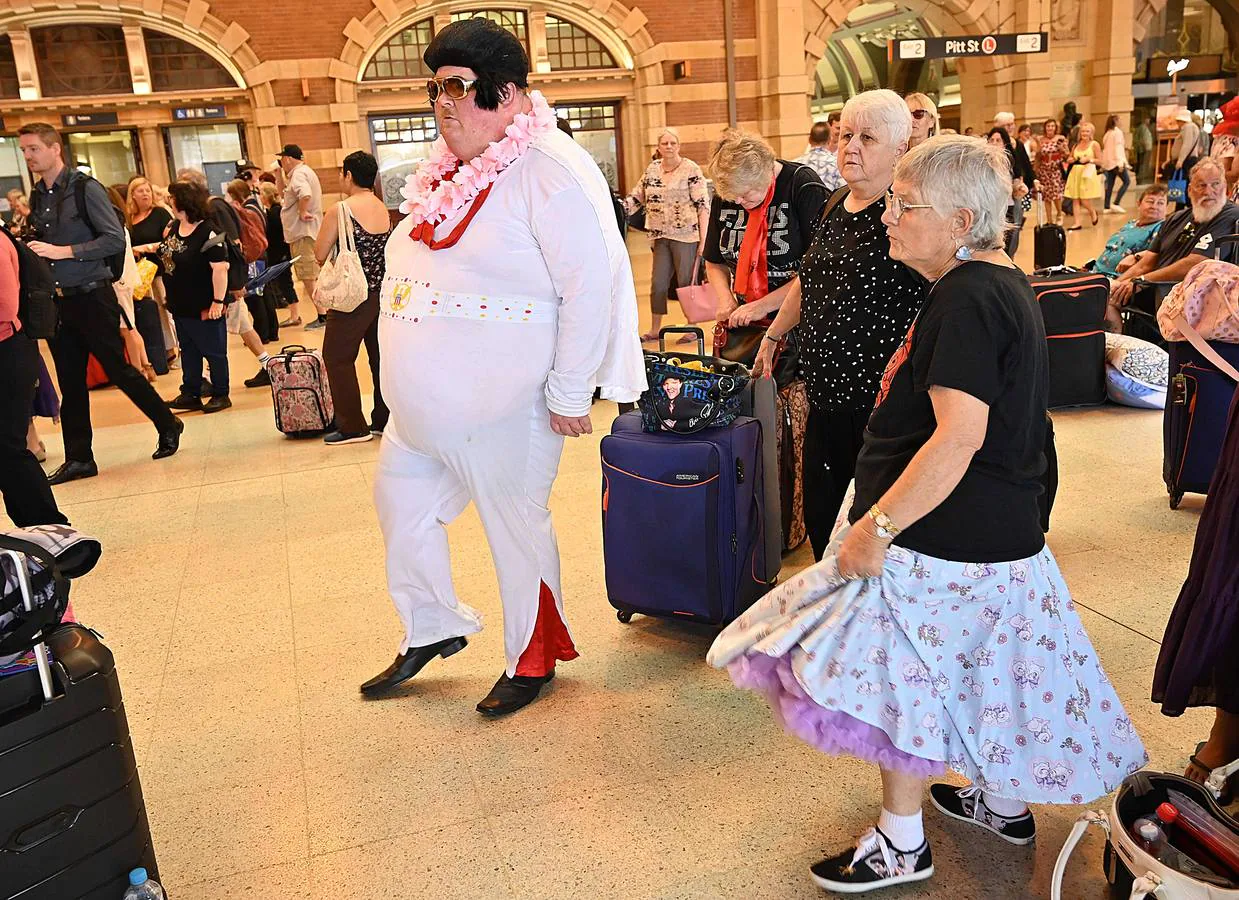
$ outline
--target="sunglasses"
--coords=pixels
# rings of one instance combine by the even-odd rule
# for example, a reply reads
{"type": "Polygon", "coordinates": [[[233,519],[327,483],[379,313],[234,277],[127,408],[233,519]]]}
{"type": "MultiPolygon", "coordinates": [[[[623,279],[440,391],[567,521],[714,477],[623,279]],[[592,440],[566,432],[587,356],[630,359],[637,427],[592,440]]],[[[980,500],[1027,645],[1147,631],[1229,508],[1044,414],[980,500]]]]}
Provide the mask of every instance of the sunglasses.
{"type": "Polygon", "coordinates": [[[436,102],[439,95],[443,93],[450,99],[457,101],[464,99],[476,83],[477,79],[466,79],[459,76],[448,76],[441,78],[434,78],[427,81],[426,90],[431,103],[436,102]]]}
{"type": "Polygon", "coordinates": [[[911,111],[912,117],[918,121],[923,119],[930,115],[929,111],[925,109],[916,109],[911,111]]]}

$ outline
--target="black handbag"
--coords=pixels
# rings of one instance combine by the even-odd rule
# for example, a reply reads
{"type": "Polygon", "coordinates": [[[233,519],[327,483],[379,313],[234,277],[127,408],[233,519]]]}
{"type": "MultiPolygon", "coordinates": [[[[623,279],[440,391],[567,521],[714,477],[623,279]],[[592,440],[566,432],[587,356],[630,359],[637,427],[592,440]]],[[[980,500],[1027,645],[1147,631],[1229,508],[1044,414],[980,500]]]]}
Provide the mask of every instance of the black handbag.
{"type": "MultiPolygon", "coordinates": [[[[766,325],[751,325],[732,327],[722,321],[715,325],[714,340],[715,357],[740,364],[751,370],[766,332],[766,325]]],[[[780,389],[795,381],[798,364],[798,342],[796,329],[792,329],[779,343],[774,360],[772,375],[780,389]]]]}
{"type": "Polygon", "coordinates": [[[650,433],[662,431],[685,435],[731,424],[740,413],[743,394],[751,378],[745,367],[705,355],[704,335],[700,328],[671,327],[661,329],[659,334],[660,350],[644,354],[649,387],[639,398],[643,430],[650,433]],[[695,334],[698,342],[698,355],[670,352],[665,349],[664,336],[669,333],[695,334]]]}
{"type": "Polygon", "coordinates": [[[627,224],[629,228],[643,232],[647,232],[646,221],[646,209],[644,205],[641,205],[633,212],[627,216],[627,224]]]}

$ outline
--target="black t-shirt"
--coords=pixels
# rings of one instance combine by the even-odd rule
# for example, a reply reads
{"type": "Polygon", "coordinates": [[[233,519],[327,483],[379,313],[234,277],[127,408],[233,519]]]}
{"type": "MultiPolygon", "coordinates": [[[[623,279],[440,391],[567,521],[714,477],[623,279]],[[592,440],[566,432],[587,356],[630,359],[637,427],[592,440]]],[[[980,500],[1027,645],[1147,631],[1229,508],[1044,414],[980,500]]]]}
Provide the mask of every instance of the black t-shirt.
{"type": "Polygon", "coordinates": [[[291,250],[285,238],[279,204],[270,206],[266,211],[266,234],[268,242],[267,261],[269,265],[288,260],[291,256],[291,250]]]}
{"type": "Polygon", "coordinates": [[[216,300],[210,263],[227,261],[227,253],[223,244],[219,243],[204,252],[203,247],[213,233],[209,222],[200,222],[188,237],[181,237],[178,227],[174,227],[167,238],[161,243],[159,254],[164,267],[164,279],[168,308],[174,316],[196,318],[216,300]]]}
{"type": "Polygon", "coordinates": [[[799,330],[799,368],[814,410],[865,412],[872,408],[884,367],[904,337],[924,298],[926,287],[923,278],[889,256],[890,243],[881,220],[884,207],[880,200],[853,214],[840,201],[822,224],[801,266],[801,312],[799,330]]]}
{"type": "MultiPolygon", "coordinates": [[[[767,269],[768,289],[773,291],[791,280],[799,272],[801,260],[810,242],[828,192],[815,171],[802,164],[780,160],[782,168],[775,181],[774,193],[768,211],[767,269]]],[[[709,227],[703,256],[706,261],[727,266],[734,275],[748,218],[748,211],[738,203],[723,200],[716,194],[712,202],[709,227]]]]}
{"type": "Polygon", "coordinates": [[[965,562],[999,562],[1028,558],[1044,548],[1038,504],[1044,468],[1045,413],[1048,396],[1048,363],[1044,328],[1033,292],[1022,271],[976,261],[959,266],[940,279],[908,336],[889,363],[856,466],[856,499],[848,518],[855,523],[892,486],[937,427],[928,390],[934,385],[964,391],[990,406],[986,436],[957,487],[940,505],[901,533],[893,543],[937,558],[965,562]]]}
{"type": "MultiPolygon", "coordinates": [[[[163,207],[157,206],[152,208],[146,217],[138,223],[129,227],[130,239],[133,246],[138,246],[146,244],[157,244],[162,241],[164,231],[173,218],[172,214],[163,207]]],[[[163,271],[162,263],[157,253],[148,253],[141,257],[156,263],[160,275],[163,271]]]]}
{"type": "MultiPolygon", "coordinates": [[[[1228,201],[1217,215],[1207,223],[1199,224],[1194,221],[1191,208],[1185,208],[1175,213],[1166,220],[1150,247],[1152,251],[1158,254],[1158,267],[1165,267],[1194,253],[1209,257],[1214,257],[1215,243],[1219,238],[1239,232],[1239,205],[1228,201]]],[[[1239,244],[1228,244],[1223,247],[1217,258],[1234,263],[1239,263],[1239,244]]]]}

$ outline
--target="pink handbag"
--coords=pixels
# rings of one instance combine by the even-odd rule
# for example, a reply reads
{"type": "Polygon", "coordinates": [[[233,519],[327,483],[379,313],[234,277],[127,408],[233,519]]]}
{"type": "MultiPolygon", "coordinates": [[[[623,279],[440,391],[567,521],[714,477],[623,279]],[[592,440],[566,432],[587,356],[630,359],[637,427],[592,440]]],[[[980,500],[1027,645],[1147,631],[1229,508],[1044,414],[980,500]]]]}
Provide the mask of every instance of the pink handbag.
{"type": "Polygon", "coordinates": [[[700,269],[700,257],[694,261],[692,282],[687,286],[677,286],[676,291],[676,299],[680,304],[688,323],[693,324],[716,320],[717,314],[717,298],[713,288],[708,282],[700,283],[698,276],[700,269]]]}
{"type": "Polygon", "coordinates": [[[1239,373],[1207,345],[1208,341],[1239,344],[1239,266],[1223,261],[1205,260],[1193,267],[1182,281],[1175,285],[1157,311],[1158,327],[1166,341],[1188,341],[1217,367],[1238,382],[1239,373]]]}

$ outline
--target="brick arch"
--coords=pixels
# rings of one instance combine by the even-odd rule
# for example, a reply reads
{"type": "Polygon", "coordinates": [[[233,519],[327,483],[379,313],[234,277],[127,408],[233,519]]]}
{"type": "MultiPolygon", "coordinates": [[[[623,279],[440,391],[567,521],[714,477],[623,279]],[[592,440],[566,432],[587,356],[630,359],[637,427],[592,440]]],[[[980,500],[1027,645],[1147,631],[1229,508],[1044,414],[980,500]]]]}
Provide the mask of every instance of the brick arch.
{"type": "MultiPolygon", "coordinates": [[[[986,34],[1000,31],[1000,0],[929,0],[922,2],[909,4],[937,27],[947,31],[963,34],[986,34]]],[[[806,6],[805,38],[806,72],[811,76],[825,51],[826,44],[835,30],[841,28],[852,11],[866,0],[811,0],[806,6]]],[[[968,58],[968,65],[975,64],[980,72],[997,72],[1000,60],[993,56],[968,58]]],[[[1168,0],[1160,0],[1163,6],[1168,0]]]]}
{"type": "Polygon", "coordinates": [[[56,24],[99,23],[146,26],[182,39],[210,56],[227,70],[241,87],[251,91],[255,107],[274,106],[274,97],[265,79],[251,77],[261,62],[248,43],[249,34],[238,22],[223,20],[211,14],[207,0],[191,0],[183,12],[165,9],[162,0],[142,3],[137,0],[120,0],[111,4],[77,4],[69,0],[27,0],[19,5],[0,10],[0,31],[56,24]]]}

